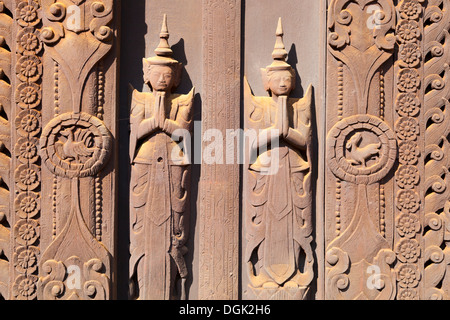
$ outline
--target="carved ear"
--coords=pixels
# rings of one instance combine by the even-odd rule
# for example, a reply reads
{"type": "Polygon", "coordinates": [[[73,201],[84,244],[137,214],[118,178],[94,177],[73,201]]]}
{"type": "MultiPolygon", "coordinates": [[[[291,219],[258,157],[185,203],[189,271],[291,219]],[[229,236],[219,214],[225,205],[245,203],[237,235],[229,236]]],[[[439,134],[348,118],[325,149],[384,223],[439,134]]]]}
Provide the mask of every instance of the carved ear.
{"type": "Polygon", "coordinates": [[[261,68],[261,73],[263,84],[265,91],[269,91],[270,89],[269,84],[269,80],[267,72],[267,69],[261,68]]]}
{"type": "Polygon", "coordinates": [[[178,63],[173,66],[174,74],[174,88],[177,88],[179,86],[181,79],[182,67],[184,66],[180,63],[178,63]]]}
{"type": "Polygon", "coordinates": [[[296,87],[296,71],[293,69],[291,69],[292,79],[292,91],[294,91],[296,87]]]}
{"type": "Polygon", "coordinates": [[[361,135],[358,133],[355,134],[355,135],[351,137],[346,146],[347,150],[351,150],[353,145],[353,144],[357,144],[359,143],[361,139],[361,135]]]}
{"type": "Polygon", "coordinates": [[[143,62],[143,72],[144,82],[148,84],[150,84],[149,79],[149,63],[144,57],[143,62]]]}
{"type": "Polygon", "coordinates": [[[350,139],[346,146],[346,149],[350,151],[352,148],[352,139],[354,138],[350,139]]]}

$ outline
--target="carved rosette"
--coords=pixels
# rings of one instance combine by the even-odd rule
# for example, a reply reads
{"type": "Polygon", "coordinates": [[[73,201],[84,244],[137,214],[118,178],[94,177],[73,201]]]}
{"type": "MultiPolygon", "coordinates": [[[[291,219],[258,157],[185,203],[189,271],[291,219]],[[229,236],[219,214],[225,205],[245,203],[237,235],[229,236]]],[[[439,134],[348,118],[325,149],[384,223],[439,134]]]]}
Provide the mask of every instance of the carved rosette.
{"type": "Polygon", "coordinates": [[[41,131],[41,87],[42,65],[41,58],[42,44],[39,38],[40,32],[38,28],[41,21],[38,15],[40,6],[38,1],[23,0],[16,3],[15,17],[18,28],[16,35],[16,86],[15,97],[16,107],[14,124],[16,129],[16,141],[14,149],[16,168],[14,173],[15,189],[14,211],[15,215],[15,224],[13,228],[14,238],[13,270],[14,277],[11,298],[19,300],[34,300],[37,296],[37,270],[40,254],[39,246],[40,232],[40,193],[41,189],[40,172],[41,160],[38,153],[39,143],[38,137],[41,131]]]}
{"type": "Polygon", "coordinates": [[[425,193],[424,208],[425,217],[423,235],[424,259],[424,294],[423,299],[450,299],[450,279],[449,275],[450,253],[449,243],[450,219],[450,177],[449,173],[450,163],[449,151],[450,147],[449,135],[450,131],[449,105],[450,91],[449,74],[450,48],[450,2],[442,0],[433,0],[428,2],[424,15],[424,48],[425,52],[424,75],[424,86],[425,92],[423,109],[425,114],[424,121],[427,125],[425,129],[425,172],[424,189],[425,193]]]}
{"type": "Polygon", "coordinates": [[[86,113],[75,114],[71,113],[66,113],[55,118],[47,124],[42,134],[40,142],[41,153],[43,161],[51,172],[58,176],[68,178],[82,178],[96,175],[103,167],[109,159],[112,146],[112,137],[109,131],[101,120],[86,113]]]}
{"type": "Polygon", "coordinates": [[[391,128],[383,121],[377,117],[369,115],[357,115],[343,119],[334,126],[329,133],[328,138],[328,155],[329,159],[328,164],[330,169],[339,179],[357,184],[363,184],[367,185],[375,183],[381,180],[390,172],[394,165],[397,153],[397,145],[395,139],[395,135],[391,128]],[[350,148],[355,141],[354,139],[359,139],[363,134],[369,139],[373,141],[370,148],[366,148],[367,154],[358,153],[357,150],[351,150],[350,148]],[[379,160],[371,166],[368,162],[372,156],[379,156],[379,160]]]}
{"type": "Polygon", "coordinates": [[[422,82],[422,34],[421,21],[423,8],[421,0],[404,0],[399,2],[397,9],[399,19],[396,29],[396,35],[398,46],[398,60],[395,67],[396,81],[396,99],[395,103],[396,117],[395,129],[399,147],[399,164],[395,174],[395,195],[396,225],[395,250],[398,260],[396,267],[397,277],[397,300],[420,299],[419,285],[422,275],[420,260],[422,256],[421,242],[422,218],[421,214],[423,202],[419,184],[420,180],[420,174],[423,170],[421,158],[422,152],[421,131],[422,82]]]}
{"type": "Polygon", "coordinates": [[[3,40],[0,46],[0,54],[1,58],[0,91],[2,94],[0,97],[0,109],[1,113],[0,118],[0,300],[9,298],[10,292],[10,264],[12,257],[10,242],[11,227],[10,226],[12,219],[11,215],[10,192],[12,188],[11,173],[10,175],[11,161],[10,155],[11,149],[11,103],[10,98],[11,94],[11,90],[12,56],[11,49],[13,46],[12,32],[13,20],[8,11],[12,9],[9,5],[2,2],[0,9],[0,36],[3,40]]]}

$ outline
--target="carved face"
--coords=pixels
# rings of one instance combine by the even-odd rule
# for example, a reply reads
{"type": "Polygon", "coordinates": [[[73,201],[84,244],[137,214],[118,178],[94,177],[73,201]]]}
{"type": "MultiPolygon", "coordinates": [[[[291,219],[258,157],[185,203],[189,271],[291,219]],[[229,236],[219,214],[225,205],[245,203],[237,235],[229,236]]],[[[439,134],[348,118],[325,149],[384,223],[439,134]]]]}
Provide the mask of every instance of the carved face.
{"type": "Polygon", "coordinates": [[[155,91],[163,91],[170,92],[175,84],[175,72],[171,67],[162,65],[155,65],[150,68],[148,75],[148,79],[146,79],[155,91]]]}
{"type": "Polygon", "coordinates": [[[274,71],[268,74],[268,86],[273,95],[278,96],[288,96],[294,88],[294,82],[295,80],[293,74],[288,70],[282,70],[278,71],[274,71]]]}

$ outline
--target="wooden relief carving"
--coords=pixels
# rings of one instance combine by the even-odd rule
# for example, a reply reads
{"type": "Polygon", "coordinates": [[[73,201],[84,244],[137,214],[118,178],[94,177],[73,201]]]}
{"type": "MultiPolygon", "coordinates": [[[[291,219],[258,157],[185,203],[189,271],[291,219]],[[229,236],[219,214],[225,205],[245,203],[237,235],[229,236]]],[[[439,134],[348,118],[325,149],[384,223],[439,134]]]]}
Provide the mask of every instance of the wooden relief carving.
{"type": "Polygon", "coordinates": [[[450,142],[450,120],[449,116],[450,108],[449,102],[450,94],[449,71],[450,51],[450,2],[443,0],[433,0],[428,2],[424,15],[424,58],[425,56],[423,89],[424,95],[424,116],[423,123],[427,124],[425,131],[425,153],[423,157],[425,161],[425,173],[421,182],[424,186],[425,197],[424,210],[425,214],[423,236],[423,257],[425,266],[424,273],[424,299],[450,299],[450,277],[449,273],[450,255],[450,250],[448,246],[450,238],[450,178],[449,174],[450,162],[449,154],[450,142]]]}
{"type": "Polygon", "coordinates": [[[254,97],[248,84],[245,79],[245,129],[254,130],[257,137],[249,146],[251,154],[251,162],[245,173],[246,186],[245,203],[245,264],[250,282],[248,287],[243,290],[247,293],[246,298],[257,299],[301,300],[307,298],[309,289],[314,277],[314,256],[312,246],[312,235],[311,158],[311,121],[312,89],[311,85],[303,99],[288,98],[295,85],[295,71],[285,60],[288,54],[283,43],[283,31],[280,18],[276,34],[277,39],[273,56],[274,62],[262,71],[264,85],[271,97],[254,97]]]}
{"type": "Polygon", "coordinates": [[[15,14],[16,34],[16,51],[15,103],[16,107],[13,113],[15,117],[15,143],[13,152],[14,158],[14,196],[13,243],[14,247],[11,266],[11,289],[10,298],[20,300],[33,300],[37,298],[38,274],[38,265],[40,256],[41,194],[41,176],[39,148],[39,135],[41,131],[42,113],[42,45],[39,28],[41,21],[38,12],[41,8],[38,1],[16,1],[15,14]]]}
{"type": "MultiPolygon", "coordinates": [[[[259,8],[262,17],[270,17],[275,1],[201,0],[188,14],[203,13],[185,29],[201,28],[201,35],[186,39],[186,54],[201,53],[189,72],[193,82],[201,82],[201,116],[193,114],[195,90],[178,94],[183,68],[170,44],[165,14],[155,57],[143,59],[144,80],[151,92],[131,91],[130,115],[118,120],[118,8],[126,5],[117,0],[0,0],[0,300],[105,300],[117,298],[117,264],[128,264],[125,280],[130,286],[119,295],[134,300],[186,300],[190,283],[192,298],[222,300],[305,300],[314,298],[388,300],[450,300],[450,14],[450,0],[320,0],[321,5],[297,5],[302,9],[323,11],[323,32],[322,46],[325,59],[307,57],[326,68],[322,76],[312,75],[315,87],[322,82],[326,108],[315,105],[312,84],[301,98],[293,98],[296,75],[294,63],[288,59],[281,19],[278,26],[272,64],[261,70],[267,96],[255,96],[241,69],[243,57],[249,61],[258,45],[250,41],[262,20],[244,19],[245,9],[269,3],[268,8],[259,8]],[[191,173],[190,145],[195,115],[202,120],[201,160],[196,219],[191,219],[191,173]],[[129,239],[117,232],[118,181],[118,170],[130,171],[129,200],[129,239]],[[130,126],[129,149],[130,162],[116,163],[119,122],[130,126]],[[116,261],[117,242],[130,243],[128,261],[116,261]],[[236,139],[252,151],[247,155],[236,147],[236,139]],[[324,156],[315,166],[313,150],[324,156]],[[189,225],[194,224],[197,237],[189,237],[189,225]],[[246,156],[241,179],[240,160],[246,156]],[[203,48],[190,48],[201,41],[203,48]],[[319,147],[313,145],[317,136],[319,147]]],[[[301,21],[298,32],[312,32],[301,21]]],[[[150,7],[162,1],[147,0],[150,7]]],[[[304,70],[321,70],[319,65],[304,70]]],[[[176,45],[183,50],[183,40],[176,45]]]]}
{"type": "Polygon", "coordinates": [[[399,18],[396,29],[398,48],[398,59],[395,66],[396,83],[394,87],[396,96],[395,107],[395,129],[399,147],[399,163],[395,175],[395,204],[396,216],[395,251],[397,255],[397,299],[402,300],[419,299],[421,295],[420,290],[420,283],[422,279],[423,269],[422,256],[423,258],[421,233],[423,222],[423,196],[421,188],[426,181],[421,181],[421,176],[424,171],[423,157],[423,113],[421,109],[423,105],[422,82],[423,75],[422,56],[422,22],[423,1],[416,0],[404,1],[399,2],[397,9],[399,18]]]}
{"type": "Polygon", "coordinates": [[[112,289],[114,242],[114,175],[111,171],[115,165],[108,163],[114,148],[115,104],[115,77],[114,64],[105,56],[111,51],[115,37],[113,27],[113,0],[91,1],[42,0],[39,15],[42,19],[42,28],[34,33],[39,44],[45,51],[43,58],[45,68],[44,77],[42,132],[30,136],[31,140],[40,146],[37,154],[43,167],[42,174],[44,181],[42,188],[44,195],[42,209],[41,247],[42,255],[39,262],[39,278],[37,296],[39,300],[104,300],[112,298],[112,289]],[[75,284],[69,282],[71,275],[77,276],[75,284]],[[103,197],[108,199],[109,205],[104,207],[103,197]],[[110,93],[111,99],[106,99],[105,92],[110,93]],[[108,69],[106,63],[112,63],[108,69]]]}
{"type": "Polygon", "coordinates": [[[391,71],[386,65],[393,55],[395,43],[394,29],[396,25],[396,13],[392,0],[332,0],[329,5],[328,26],[329,30],[328,45],[329,50],[328,67],[328,84],[330,88],[328,121],[327,152],[327,191],[329,195],[335,194],[335,200],[330,195],[326,204],[326,250],[325,263],[326,267],[325,292],[327,299],[391,299],[395,297],[397,281],[394,266],[396,256],[392,243],[392,231],[387,228],[394,214],[389,203],[389,194],[392,194],[392,185],[386,182],[392,173],[398,152],[396,134],[393,128],[392,117],[386,108],[392,101],[385,88],[392,83],[391,71]],[[373,11],[377,12],[374,18],[373,11]]]}
{"type": "Polygon", "coordinates": [[[152,88],[152,93],[141,93],[134,89],[132,98],[130,126],[131,130],[130,145],[131,173],[130,200],[130,234],[131,238],[130,283],[130,295],[131,299],[152,300],[186,299],[186,290],[185,286],[188,272],[184,257],[187,252],[186,244],[188,236],[190,201],[190,161],[187,149],[183,144],[188,141],[192,128],[192,114],[194,89],[187,95],[171,93],[178,85],[181,75],[181,63],[171,57],[173,53],[168,43],[169,33],[167,27],[167,19],[165,15],[160,36],[161,42],[155,52],[157,56],[143,60],[144,70],[144,82],[152,88]],[[182,281],[177,291],[177,280],[182,281]]]}
{"type": "MultiPolygon", "coordinates": [[[[199,262],[199,299],[226,300],[239,298],[239,215],[240,167],[237,160],[226,164],[223,158],[217,157],[214,162],[204,161],[201,169],[199,219],[199,249],[200,253],[199,262]]],[[[203,78],[202,113],[203,149],[216,138],[210,132],[220,132],[224,138],[227,130],[240,130],[241,78],[241,47],[240,43],[241,31],[241,0],[203,0],[203,51],[204,55],[203,78]]],[[[230,159],[237,159],[237,147],[233,151],[233,146],[227,146],[222,149],[230,159]]],[[[217,141],[221,146],[223,141],[217,141]]]]}
{"type": "Polygon", "coordinates": [[[11,218],[10,202],[11,178],[10,174],[11,164],[11,125],[10,121],[11,113],[11,95],[12,53],[10,48],[12,48],[12,33],[13,19],[8,12],[13,9],[10,1],[5,1],[1,4],[0,11],[0,66],[1,70],[0,83],[0,300],[4,300],[9,299],[10,269],[10,263],[12,260],[10,241],[11,229],[10,230],[11,218]]]}

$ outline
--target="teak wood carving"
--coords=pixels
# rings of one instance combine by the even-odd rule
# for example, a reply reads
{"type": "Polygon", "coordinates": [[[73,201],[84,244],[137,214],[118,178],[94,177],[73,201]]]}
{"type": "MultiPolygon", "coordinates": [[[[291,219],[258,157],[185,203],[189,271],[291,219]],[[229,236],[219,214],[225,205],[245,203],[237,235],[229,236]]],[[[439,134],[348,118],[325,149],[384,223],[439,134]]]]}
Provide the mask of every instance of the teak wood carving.
{"type": "Polygon", "coordinates": [[[426,266],[424,270],[424,299],[450,299],[450,279],[449,275],[450,253],[449,245],[450,219],[450,181],[449,170],[450,124],[449,111],[450,85],[449,81],[450,73],[449,63],[450,59],[450,2],[443,0],[428,1],[428,5],[424,12],[424,33],[423,37],[424,47],[424,81],[423,85],[424,101],[424,117],[422,121],[426,125],[424,134],[425,144],[425,167],[422,192],[425,192],[424,206],[425,220],[423,236],[424,262],[426,266]]]}
{"type": "Polygon", "coordinates": [[[114,179],[109,162],[114,149],[114,140],[115,100],[104,99],[107,91],[114,98],[115,80],[113,64],[107,76],[106,57],[114,45],[115,33],[111,26],[113,22],[114,2],[110,0],[96,1],[65,1],[43,0],[41,6],[42,27],[39,32],[39,38],[45,50],[44,65],[49,74],[44,76],[44,83],[54,90],[44,91],[43,98],[45,102],[44,121],[39,143],[41,160],[46,176],[51,183],[44,185],[44,192],[53,196],[46,199],[45,224],[41,230],[47,234],[41,241],[45,245],[39,265],[38,299],[54,300],[78,299],[89,300],[106,300],[113,297],[112,279],[114,272],[114,209],[108,212],[107,208],[114,208],[114,179]],[[78,277],[76,285],[67,280],[74,272],[78,277]],[[77,20],[73,21],[73,13],[79,13],[77,20]]]}
{"type": "MultiPolygon", "coordinates": [[[[240,203],[239,199],[240,169],[236,161],[227,165],[222,158],[213,163],[202,163],[201,171],[199,211],[198,221],[200,238],[198,248],[200,252],[199,263],[199,299],[235,300],[239,298],[239,247],[240,203]]],[[[241,0],[202,0],[203,40],[203,50],[204,54],[202,112],[203,150],[215,139],[210,133],[219,131],[224,135],[229,130],[240,130],[241,79],[241,0]]],[[[232,159],[237,159],[237,149],[218,141],[221,149],[232,159]]]]}
{"type": "Polygon", "coordinates": [[[21,0],[1,2],[1,15],[2,33],[1,62],[2,76],[0,100],[1,106],[1,160],[0,269],[0,296],[5,299],[22,300],[64,300],[68,299],[103,300],[113,298],[115,235],[115,187],[114,164],[109,161],[114,151],[116,96],[116,54],[108,55],[112,50],[116,34],[114,28],[114,1],[83,1],[21,0]],[[67,281],[74,274],[78,279],[74,284],[67,281]]]}
{"type": "Polygon", "coordinates": [[[168,1],[70,0],[0,0],[0,300],[95,300],[122,299],[143,300],[228,299],[295,300],[319,299],[338,300],[446,300],[450,299],[450,85],[450,0],[287,0],[285,6],[269,0],[205,0],[189,3],[168,1]],[[140,59],[146,49],[144,20],[151,23],[163,10],[171,19],[171,30],[183,37],[170,47],[166,14],[160,30],[149,28],[148,35],[160,34],[154,57],[142,59],[144,80],[150,92],[132,90],[119,100],[118,89],[133,81],[142,82],[140,59]],[[267,96],[258,93],[258,68],[263,64],[262,45],[272,46],[274,38],[264,23],[281,16],[290,33],[285,35],[279,19],[272,64],[260,71],[267,96]],[[121,31],[137,21],[142,35],[119,34],[119,14],[124,13],[121,31]],[[320,20],[315,30],[308,20],[298,19],[297,10],[320,20]],[[201,164],[191,154],[190,141],[197,152],[201,148],[201,164]],[[298,84],[298,72],[309,87],[298,84]],[[145,3],[145,12],[132,11],[145,3]],[[201,119],[202,133],[193,123],[201,119]],[[122,66],[122,79],[118,77],[119,61],[122,66]],[[320,46],[312,49],[311,39],[320,46]]]}
{"type": "Polygon", "coordinates": [[[17,64],[15,79],[10,78],[15,88],[15,108],[11,108],[11,119],[15,119],[17,127],[16,133],[12,132],[14,148],[11,152],[13,156],[12,163],[15,169],[14,176],[14,185],[8,186],[15,194],[13,216],[11,216],[11,224],[13,224],[11,250],[10,281],[10,299],[25,300],[32,300],[37,298],[38,276],[38,266],[41,253],[40,239],[41,233],[41,195],[42,185],[40,159],[38,148],[39,137],[42,126],[42,43],[39,38],[40,34],[38,27],[41,22],[37,12],[42,8],[37,1],[17,1],[14,8],[11,0],[10,11],[15,12],[16,42],[15,51],[17,64]],[[27,65],[31,67],[27,73],[27,65]]]}
{"type": "Polygon", "coordinates": [[[329,5],[328,27],[329,31],[328,42],[329,56],[328,60],[329,80],[328,84],[332,91],[329,98],[327,149],[327,187],[329,195],[336,194],[335,199],[328,198],[326,216],[326,243],[325,264],[326,268],[325,291],[327,299],[392,299],[396,292],[396,276],[393,268],[396,258],[390,239],[392,235],[387,231],[387,223],[393,214],[392,207],[387,205],[386,199],[391,190],[385,183],[395,164],[398,150],[395,132],[385,109],[391,102],[385,94],[385,87],[388,83],[385,64],[394,55],[395,39],[394,31],[396,18],[395,8],[392,0],[371,1],[363,0],[332,0],[329,5]],[[367,25],[371,12],[367,8],[375,3],[378,11],[377,22],[374,26],[367,25]],[[370,278],[372,269],[376,271],[376,282],[370,278]]]}
{"type": "Polygon", "coordinates": [[[274,62],[262,71],[264,86],[271,97],[254,97],[248,84],[245,79],[245,128],[256,132],[255,140],[249,143],[250,163],[245,173],[246,184],[245,201],[245,264],[250,283],[244,290],[248,299],[283,299],[301,300],[306,298],[314,277],[314,256],[312,246],[312,228],[311,163],[311,126],[312,86],[308,88],[305,98],[301,99],[288,98],[295,85],[295,71],[285,60],[288,54],[283,43],[283,30],[280,18],[276,33],[277,39],[273,55],[274,62]]]}
{"type": "Polygon", "coordinates": [[[133,90],[132,98],[130,126],[131,130],[130,145],[131,172],[130,201],[130,249],[131,253],[130,266],[130,295],[131,299],[152,300],[186,299],[186,283],[188,272],[184,256],[187,252],[186,244],[188,235],[190,203],[190,161],[186,147],[181,144],[188,142],[191,132],[194,89],[187,95],[175,94],[171,92],[179,85],[182,64],[171,57],[173,53],[168,43],[169,34],[167,26],[167,18],[165,15],[160,35],[161,41],[155,52],[155,57],[143,60],[144,70],[144,81],[152,88],[152,93],[143,93],[133,90]],[[181,280],[180,288],[181,292],[177,292],[177,280],[181,280]]]}
{"type": "Polygon", "coordinates": [[[12,135],[11,131],[12,103],[11,98],[12,92],[11,81],[13,69],[12,68],[12,50],[11,52],[13,38],[12,34],[13,22],[13,17],[8,13],[13,9],[11,1],[4,1],[0,9],[0,37],[1,41],[0,50],[0,66],[2,73],[0,80],[0,181],[0,265],[0,299],[10,299],[10,269],[12,258],[11,231],[11,224],[13,220],[11,207],[10,204],[12,176],[10,173],[12,167],[11,165],[12,135]]]}
{"type": "Polygon", "coordinates": [[[420,283],[423,277],[424,257],[421,246],[422,238],[421,232],[424,227],[424,219],[423,208],[424,202],[423,183],[419,184],[424,172],[424,158],[423,119],[424,113],[422,109],[423,104],[423,67],[421,51],[423,53],[423,10],[422,1],[401,1],[397,7],[398,19],[396,29],[398,49],[398,57],[395,68],[396,83],[395,87],[396,100],[395,129],[399,146],[399,164],[396,171],[394,184],[396,229],[395,246],[398,261],[396,265],[397,279],[397,299],[401,300],[410,299],[419,299],[422,294],[420,283]],[[405,144],[421,152],[406,160],[404,155],[405,144]]]}

